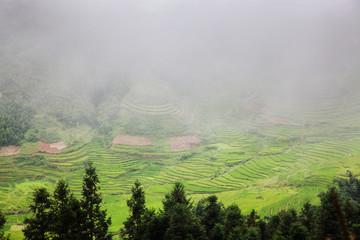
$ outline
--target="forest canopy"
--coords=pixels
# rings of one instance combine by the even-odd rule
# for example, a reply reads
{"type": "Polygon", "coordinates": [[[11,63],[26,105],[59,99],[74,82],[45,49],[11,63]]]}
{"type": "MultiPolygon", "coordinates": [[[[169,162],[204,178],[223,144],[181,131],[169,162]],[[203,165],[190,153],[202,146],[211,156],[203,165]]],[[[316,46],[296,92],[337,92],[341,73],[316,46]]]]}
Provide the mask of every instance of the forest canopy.
{"type": "Polygon", "coordinates": [[[0,99],[0,146],[13,145],[19,145],[20,141],[24,139],[24,134],[31,126],[30,122],[33,112],[30,108],[24,105],[20,100],[16,100],[10,99],[5,96],[0,99]]]}

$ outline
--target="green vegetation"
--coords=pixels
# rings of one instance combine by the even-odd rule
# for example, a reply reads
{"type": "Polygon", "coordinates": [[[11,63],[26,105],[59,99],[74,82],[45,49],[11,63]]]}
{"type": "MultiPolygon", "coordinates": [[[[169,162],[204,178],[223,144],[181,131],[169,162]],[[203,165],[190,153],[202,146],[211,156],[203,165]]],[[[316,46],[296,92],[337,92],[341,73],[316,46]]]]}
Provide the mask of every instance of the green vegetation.
{"type": "Polygon", "coordinates": [[[30,121],[33,114],[32,110],[28,107],[24,106],[22,101],[12,99],[11,101],[5,94],[0,100],[0,147],[2,146],[15,145],[19,145],[21,140],[23,140],[26,132],[30,127],[30,121]]]}
{"type": "MultiPolygon", "coordinates": [[[[72,188],[75,197],[81,196],[82,188],[81,174],[87,161],[92,161],[99,171],[99,184],[107,211],[114,224],[109,227],[110,233],[117,233],[126,219],[126,199],[130,196],[133,182],[140,178],[146,193],[148,208],[161,208],[161,200],[175,181],[182,181],[193,200],[199,200],[213,194],[226,206],[237,203],[246,215],[254,208],[260,216],[271,216],[289,208],[300,209],[308,200],[313,204],[320,204],[317,194],[326,189],[334,177],[343,178],[350,169],[356,177],[360,174],[360,120],[359,112],[360,94],[354,90],[359,88],[359,81],[349,79],[344,85],[340,96],[324,96],[306,101],[295,100],[278,104],[272,104],[281,101],[275,96],[271,96],[268,107],[261,97],[261,88],[245,93],[238,89],[225,92],[219,91],[214,98],[208,96],[209,92],[184,97],[178,95],[174,88],[156,85],[149,87],[121,80],[108,79],[108,87],[100,86],[90,79],[88,86],[84,87],[69,84],[68,88],[58,85],[55,80],[47,83],[41,77],[27,81],[22,82],[9,87],[4,79],[0,79],[2,95],[0,104],[9,101],[9,96],[17,96],[14,102],[28,103],[17,107],[29,113],[20,118],[26,122],[24,130],[18,142],[21,147],[20,154],[7,156],[6,150],[0,158],[0,206],[9,217],[9,224],[4,228],[17,239],[21,237],[22,219],[29,214],[28,206],[31,198],[31,192],[40,187],[46,187],[53,191],[55,182],[64,179],[72,188]],[[170,136],[194,134],[202,140],[201,144],[191,145],[191,149],[179,152],[170,150],[170,136]],[[136,146],[112,145],[112,139],[119,134],[145,135],[151,139],[151,146],[136,146]],[[68,147],[56,153],[39,152],[39,140],[49,143],[63,141],[68,147]],[[325,104],[314,107],[314,102],[320,102],[326,98],[325,104]],[[81,105],[86,111],[79,110],[81,105]]],[[[178,208],[177,214],[185,214],[186,210],[178,208]]]]}
{"type": "Polygon", "coordinates": [[[9,236],[5,236],[4,232],[3,231],[4,226],[6,222],[6,220],[4,215],[0,210],[0,240],[8,240],[10,239],[9,236]]]}
{"type": "MultiPolygon", "coordinates": [[[[198,201],[197,204],[187,196],[183,184],[179,182],[175,183],[171,190],[167,193],[162,201],[162,208],[158,211],[148,209],[146,205],[145,194],[140,181],[136,180],[131,190],[132,194],[127,202],[130,211],[130,215],[120,230],[121,239],[144,240],[151,240],[172,239],[177,240],[188,239],[211,240],[235,239],[250,240],[275,240],[279,239],[300,240],[315,240],[320,239],[349,240],[359,237],[360,209],[358,194],[353,188],[337,188],[333,185],[319,195],[320,199],[320,205],[311,205],[308,201],[298,210],[290,208],[271,216],[260,217],[254,209],[248,214],[244,214],[236,203],[225,207],[214,194],[198,201]]],[[[67,183],[61,179],[56,186],[53,197],[43,188],[36,189],[33,195],[33,202],[30,206],[32,217],[24,219],[26,226],[23,231],[26,239],[112,239],[111,235],[106,233],[111,222],[106,217],[106,212],[100,209],[98,205],[100,200],[96,186],[97,180],[96,171],[92,164],[88,164],[83,182],[83,200],[79,201],[72,194],[67,183]],[[93,209],[95,211],[89,214],[89,209],[93,209]]],[[[349,172],[346,179],[334,179],[334,183],[340,186],[349,186],[358,187],[360,181],[349,172]]],[[[0,227],[4,226],[5,220],[4,216],[0,214],[0,227]]],[[[6,239],[2,233],[0,239],[6,239]]]]}
{"type": "Polygon", "coordinates": [[[32,217],[24,219],[25,226],[23,231],[26,240],[35,240],[57,239],[61,240],[80,239],[86,240],[99,239],[111,239],[111,236],[107,233],[108,227],[111,223],[111,219],[106,217],[106,210],[101,210],[102,199],[98,191],[98,185],[99,181],[97,175],[96,170],[91,163],[88,163],[85,170],[85,175],[83,181],[82,199],[80,201],[75,198],[69,189],[68,185],[65,181],[61,180],[57,183],[53,196],[51,197],[46,188],[37,188],[33,194],[33,200],[30,206],[32,217]]]}

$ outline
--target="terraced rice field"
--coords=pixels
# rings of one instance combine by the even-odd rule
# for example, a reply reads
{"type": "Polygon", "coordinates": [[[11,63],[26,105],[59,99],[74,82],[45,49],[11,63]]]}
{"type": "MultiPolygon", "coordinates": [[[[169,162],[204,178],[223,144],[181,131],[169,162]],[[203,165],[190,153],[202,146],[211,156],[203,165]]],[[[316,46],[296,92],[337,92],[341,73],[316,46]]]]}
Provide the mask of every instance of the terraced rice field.
{"type": "Polygon", "coordinates": [[[80,196],[85,163],[89,161],[94,162],[101,180],[101,189],[109,214],[113,216],[112,232],[117,232],[127,216],[126,200],[129,196],[131,187],[136,179],[140,179],[145,187],[148,206],[157,208],[161,207],[161,200],[175,181],[182,181],[194,201],[211,194],[216,194],[225,205],[236,202],[246,213],[253,208],[263,215],[275,214],[280,210],[292,207],[297,209],[306,201],[317,203],[317,194],[326,188],[332,181],[335,176],[344,176],[347,170],[360,175],[360,93],[350,92],[346,98],[330,97],[325,99],[328,104],[320,108],[305,104],[301,106],[301,115],[293,107],[297,102],[275,105],[270,108],[255,95],[249,92],[247,101],[230,94],[221,96],[212,102],[211,98],[205,104],[199,100],[193,105],[196,110],[190,111],[175,98],[170,101],[166,93],[147,102],[140,97],[142,87],[125,97],[122,124],[114,136],[130,136],[134,140],[147,140],[140,144],[130,144],[126,141],[116,143],[121,145],[111,145],[108,140],[92,134],[89,139],[64,149],[57,153],[34,152],[34,144],[24,144],[20,154],[12,156],[0,156],[0,206],[7,214],[13,214],[13,223],[21,226],[18,215],[27,214],[31,193],[35,187],[42,185],[52,189],[56,181],[62,178],[68,181],[76,195],[80,196]],[[189,148],[181,148],[178,152],[172,149],[171,140],[179,131],[182,136],[189,135],[189,148]],[[125,130],[132,124],[137,125],[131,119],[138,119],[141,123],[137,128],[125,130]],[[183,124],[177,125],[176,120],[190,118],[183,124]],[[160,134],[149,134],[156,131],[161,126],[160,134]],[[30,160],[18,158],[22,156],[31,156],[30,160]],[[144,119],[155,121],[143,123],[144,119]]]}
{"type": "MultiPolygon", "coordinates": [[[[273,214],[285,207],[299,207],[304,201],[316,199],[316,194],[325,188],[337,174],[344,174],[346,169],[354,170],[355,166],[359,167],[356,161],[360,156],[360,137],[344,140],[333,140],[324,138],[316,141],[297,141],[287,144],[249,134],[223,129],[213,129],[219,134],[214,143],[194,146],[191,151],[173,152],[164,143],[164,139],[152,138],[153,146],[131,146],[115,145],[110,148],[104,147],[104,140],[96,137],[88,143],[79,144],[58,154],[42,153],[36,154],[45,158],[42,166],[22,165],[15,158],[1,157],[2,162],[0,166],[0,195],[1,207],[13,213],[26,212],[31,190],[40,184],[47,186],[62,178],[68,181],[76,195],[80,195],[85,161],[93,161],[99,173],[101,181],[101,190],[105,200],[106,206],[116,219],[115,223],[120,224],[126,217],[126,210],[125,201],[135,180],[140,179],[145,187],[150,206],[160,207],[160,202],[155,200],[160,199],[176,180],[184,182],[188,192],[193,195],[194,200],[213,193],[218,194],[221,200],[226,204],[233,202],[246,206],[245,211],[255,208],[263,214],[273,214]],[[19,203],[16,199],[14,192],[24,194],[19,203]]],[[[111,231],[119,230],[120,225],[113,225],[111,231]]]]}

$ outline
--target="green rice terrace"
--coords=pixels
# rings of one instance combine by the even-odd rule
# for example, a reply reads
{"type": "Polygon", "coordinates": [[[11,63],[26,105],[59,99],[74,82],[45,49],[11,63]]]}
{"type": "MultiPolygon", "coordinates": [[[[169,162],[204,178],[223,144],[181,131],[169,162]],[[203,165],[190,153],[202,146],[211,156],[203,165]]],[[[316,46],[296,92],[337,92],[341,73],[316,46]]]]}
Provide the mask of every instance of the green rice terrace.
{"type": "MultiPolygon", "coordinates": [[[[182,181],[194,201],[215,193],[225,205],[236,203],[247,213],[255,209],[262,215],[272,215],[291,207],[297,208],[309,200],[314,204],[318,203],[317,195],[329,185],[335,176],[344,176],[348,169],[356,175],[360,175],[360,103],[359,82],[356,78],[334,94],[330,92],[316,97],[312,96],[282,102],[280,97],[275,95],[270,99],[262,100],[262,87],[257,86],[251,91],[242,92],[236,89],[229,93],[218,91],[216,97],[211,98],[212,91],[196,95],[177,94],[175,89],[160,83],[162,87],[154,85],[120,85],[121,95],[109,94],[89,112],[98,112],[96,124],[76,119],[74,124],[59,117],[46,107],[37,109],[31,116],[30,125],[18,146],[2,146],[0,153],[0,207],[8,217],[9,223],[6,230],[12,233],[12,238],[20,238],[24,219],[27,215],[32,193],[36,187],[43,186],[52,189],[59,179],[65,179],[77,195],[81,194],[82,179],[86,162],[91,160],[99,173],[101,190],[108,213],[112,218],[111,232],[118,232],[129,211],[125,203],[130,196],[130,190],[136,179],[140,179],[146,191],[147,205],[157,209],[161,207],[161,200],[176,181],[182,181]],[[114,115],[110,123],[107,113],[112,111],[114,115]]],[[[6,100],[6,94],[4,90],[0,102],[6,100]]]]}

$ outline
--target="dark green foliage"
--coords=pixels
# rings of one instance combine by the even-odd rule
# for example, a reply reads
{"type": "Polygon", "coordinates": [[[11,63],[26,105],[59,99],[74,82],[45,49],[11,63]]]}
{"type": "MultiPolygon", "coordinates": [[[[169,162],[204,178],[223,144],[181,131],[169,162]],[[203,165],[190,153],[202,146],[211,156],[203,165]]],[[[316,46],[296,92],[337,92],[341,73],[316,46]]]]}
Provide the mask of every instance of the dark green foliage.
{"type": "Polygon", "coordinates": [[[341,193],[344,197],[348,197],[360,204],[360,180],[356,178],[355,177],[352,173],[351,171],[347,171],[347,174],[348,178],[336,178],[334,179],[334,183],[337,183],[339,187],[339,189],[341,193]]]}
{"type": "Polygon", "coordinates": [[[42,240],[51,239],[51,232],[50,232],[52,220],[50,211],[52,203],[50,198],[50,194],[48,192],[45,188],[40,188],[34,191],[33,198],[33,204],[29,206],[33,216],[30,218],[26,218],[24,222],[26,226],[23,231],[25,239],[32,240],[42,240]]]}
{"type": "Polygon", "coordinates": [[[273,240],[288,240],[285,236],[284,237],[281,231],[276,231],[272,239],[273,240]]]}
{"type": "Polygon", "coordinates": [[[259,228],[255,227],[249,227],[246,232],[244,236],[244,239],[247,240],[261,240],[261,230],[260,232],[259,228]]]}
{"type": "Polygon", "coordinates": [[[177,182],[169,193],[165,195],[165,199],[163,201],[163,210],[158,214],[153,214],[151,218],[146,220],[145,229],[142,239],[206,239],[206,235],[205,230],[198,219],[194,216],[192,205],[190,201],[187,197],[182,183],[177,182]]]}
{"type": "Polygon", "coordinates": [[[179,159],[181,161],[187,160],[188,159],[196,155],[196,153],[194,152],[190,152],[192,153],[186,153],[182,155],[179,159]]]}
{"type": "Polygon", "coordinates": [[[154,239],[160,239],[158,240],[164,239],[165,233],[168,226],[168,223],[163,213],[161,214],[153,214],[150,219],[149,218],[145,226],[145,230],[144,235],[142,238],[143,239],[149,240],[154,239]]]}
{"type": "Polygon", "coordinates": [[[65,181],[61,180],[58,183],[54,192],[54,201],[52,207],[52,224],[51,229],[54,235],[53,239],[66,240],[81,239],[81,224],[83,221],[83,215],[80,206],[80,202],[74,197],[65,181]]]}
{"type": "Polygon", "coordinates": [[[164,212],[168,212],[171,211],[176,204],[182,204],[186,206],[189,210],[192,208],[192,205],[190,201],[191,200],[186,197],[184,186],[182,183],[178,182],[176,182],[171,192],[165,195],[165,199],[162,201],[164,208],[164,212]]]}
{"type": "Polygon", "coordinates": [[[9,235],[5,236],[4,232],[1,231],[1,228],[2,230],[6,222],[6,220],[4,215],[0,210],[0,240],[8,240],[10,239],[9,235]]]}
{"type": "Polygon", "coordinates": [[[15,99],[10,100],[6,97],[2,97],[0,100],[0,146],[15,145],[19,145],[20,141],[24,139],[24,135],[26,131],[30,128],[30,121],[34,112],[31,109],[27,107],[20,101],[14,100],[15,99]]]}
{"type": "Polygon", "coordinates": [[[204,215],[202,219],[201,217],[201,222],[204,226],[208,236],[210,236],[209,235],[216,224],[222,222],[222,214],[223,208],[222,210],[223,205],[222,204],[217,202],[217,198],[215,195],[211,195],[206,199],[206,203],[207,203],[204,209],[204,215]]]}
{"type": "Polygon", "coordinates": [[[243,234],[245,227],[244,223],[245,221],[244,217],[241,213],[241,211],[237,205],[233,204],[232,204],[225,209],[225,213],[224,228],[225,234],[229,239],[232,238],[236,238],[241,235],[243,234]]]}
{"type": "MultiPolygon", "coordinates": [[[[213,195],[199,201],[194,209],[190,200],[187,196],[183,184],[178,182],[169,193],[165,195],[163,202],[163,209],[157,213],[153,210],[147,210],[145,203],[145,195],[140,182],[136,181],[132,189],[132,197],[126,202],[130,210],[130,215],[120,232],[123,239],[150,240],[180,240],[184,239],[197,240],[314,240],[331,238],[333,240],[350,239],[350,235],[359,239],[360,233],[360,216],[359,205],[349,197],[340,200],[337,190],[333,186],[320,195],[321,206],[317,207],[313,206],[308,202],[303,205],[300,212],[290,209],[273,216],[260,219],[255,210],[251,211],[249,215],[244,216],[237,205],[233,204],[224,209],[222,204],[217,202],[217,197],[213,195]]],[[[111,237],[107,232],[110,222],[106,217],[106,211],[99,209],[102,201],[97,185],[99,181],[94,166],[90,162],[86,168],[86,172],[83,183],[83,198],[80,203],[73,196],[64,181],[59,181],[54,192],[54,197],[53,201],[45,189],[38,189],[34,194],[34,204],[30,206],[33,216],[25,220],[26,226],[24,230],[25,239],[83,239],[87,240],[100,239],[110,239],[111,237]]],[[[5,222],[0,213],[0,225],[5,222]]]]}
{"type": "Polygon", "coordinates": [[[185,204],[178,203],[172,207],[170,218],[169,225],[165,233],[165,239],[172,240],[186,240],[205,239],[205,232],[203,228],[193,214],[189,210],[185,204]]]}
{"type": "Polygon", "coordinates": [[[141,186],[140,181],[136,180],[134,185],[131,190],[133,196],[127,201],[127,205],[130,210],[130,215],[126,221],[124,222],[124,226],[121,230],[121,235],[123,239],[141,239],[141,235],[144,234],[144,216],[146,211],[145,202],[145,194],[141,186]]]}
{"type": "Polygon", "coordinates": [[[270,239],[270,236],[267,224],[262,218],[258,223],[258,227],[260,231],[261,237],[260,239],[263,240],[270,239]]]}
{"type": "Polygon", "coordinates": [[[221,240],[225,239],[225,235],[223,225],[219,223],[217,223],[212,229],[210,232],[208,239],[211,240],[221,240]]]}
{"type": "MultiPolygon", "coordinates": [[[[3,215],[2,211],[0,211],[0,228],[1,230],[4,226],[6,222],[6,220],[4,214],[3,215]]],[[[3,236],[3,233],[1,233],[0,236],[3,236]]]]}
{"type": "Polygon", "coordinates": [[[162,212],[164,221],[163,223],[166,228],[164,239],[205,239],[205,232],[198,219],[196,219],[193,213],[192,205],[190,201],[186,196],[184,186],[181,182],[176,182],[171,192],[165,195],[165,199],[163,201],[164,211],[162,212]]]}
{"type": "Polygon", "coordinates": [[[255,227],[257,226],[257,222],[260,218],[257,214],[255,210],[253,209],[247,219],[247,226],[250,227],[255,227]]]}
{"type": "Polygon", "coordinates": [[[31,166],[42,166],[44,165],[45,157],[42,155],[33,155],[35,156],[27,155],[23,155],[21,156],[16,156],[14,159],[14,163],[15,161],[18,165],[18,167],[31,166]]]}
{"type": "Polygon", "coordinates": [[[290,211],[282,212],[280,214],[280,223],[278,229],[281,232],[282,236],[289,238],[290,234],[290,229],[292,224],[296,222],[297,222],[297,214],[295,210],[293,209],[288,210],[290,211]]]}
{"type": "Polygon", "coordinates": [[[354,224],[360,223],[360,207],[359,203],[356,202],[349,198],[347,198],[343,201],[342,205],[342,209],[345,215],[346,221],[347,226],[350,226],[354,224]]]}
{"type": "Polygon", "coordinates": [[[320,196],[321,204],[317,212],[316,226],[316,239],[325,239],[329,237],[334,240],[338,240],[342,239],[342,235],[341,231],[340,220],[338,219],[338,215],[337,210],[334,205],[334,194],[336,191],[335,187],[331,187],[328,191],[321,194],[320,196]]]}
{"type": "Polygon", "coordinates": [[[342,229],[346,231],[348,229],[344,229],[344,224],[355,236],[358,229],[350,226],[357,226],[360,222],[360,180],[353,175],[351,171],[347,171],[347,178],[335,178],[333,183],[337,183],[339,187],[338,190],[338,199],[340,198],[342,204],[342,210],[344,214],[344,219],[345,223],[342,224],[342,229]]]}
{"type": "Polygon", "coordinates": [[[300,223],[298,222],[291,224],[291,226],[289,232],[289,239],[292,240],[307,240],[308,238],[308,232],[307,228],[300,223]]]}
{"type": "Polygon", "coordinates": [[[306,227],[308,231],[312,231],[311,230],[314,224],[315,219],[314,218],[316,207],[311,205],[309,202],[306,202],[301,209],[299,219],[302,225],[306,227]]]}
{"type": "Polygon", "coordinates": [[[229,233],[226,238],[226,239],[233,240],[242,240],[244,236],[244,231],[245,229],[241,227],[238,226],[236,227],[230,232],[229,233]]]}
{"type": "Polygon", "coordinates": [[[353,224],[351,230],[353,234],[356,238],[354,239],[360,239],[360,224],[353,224]]]}
{"type": "Polygon", "coordinates": [[[98,239],[111,239],[111,236],[107,232],[108,228],[111,224],[111,219],[106,217],[106,210],[101,210],[102,198],[99,192],[99,188],[97,184],[100,182],[95,168],[91,162],[89,162],[86,167],[85,171],[85,175],[83,179],[82,196],[81,205],[85,219],[83,225],[82,224],[83,239],[87,240],[98,239]]]}
{"type": "Polygon", "coordinates": [[[280,216],[276,215],[275,215],[271,217],[268,223],[268,232],[270,236],[274,236],[278,230],[278,226],[280,225],[280,220],[281,222],[280,216]]]}
{"type": "Polygon", "coordinates": [[[86,168],[86,173],[84,178],[83,195],[81,202],[74,197],[70,190],[68,185],[64,180],[60,180],[56,186],[53,197],[52,198],[45,188],[37,189],[34,193],[33,202],[30,206],[32,217],[26,218],[24,222],[26,226],[23,231],[25,239],[42,240],[48,239],[59,240],[76,240],[111,239],[111,237],[107,232],[108,228],[111,223],[110,218],[106,218],[106,211],[99,208],[102,201],[101,197],[98,191],[97,183],[99,183],[95,169],[90,162],[86,168]]]}

